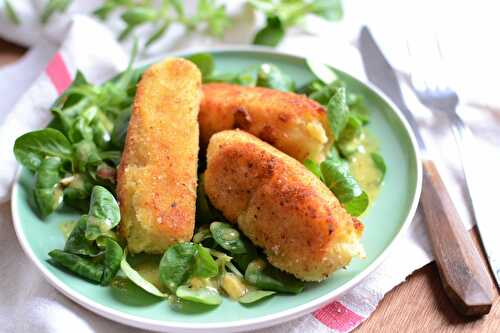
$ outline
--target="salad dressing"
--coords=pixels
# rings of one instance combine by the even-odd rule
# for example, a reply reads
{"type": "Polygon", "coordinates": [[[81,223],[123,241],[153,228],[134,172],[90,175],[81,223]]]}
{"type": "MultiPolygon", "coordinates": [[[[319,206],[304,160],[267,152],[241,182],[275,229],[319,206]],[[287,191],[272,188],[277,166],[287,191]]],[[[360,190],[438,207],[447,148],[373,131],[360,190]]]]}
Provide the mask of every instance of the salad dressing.
{"type": "Polygon", "coordinates": [[[161,290],[163,290],[164,289],[160,281],[159,269],[158,265],[155,265],[151,262],[147,263],[144,263],[135,268],[141,276],[146,280],[151,283],[156,287],[161,290]]]}
{"type": "Polygon", "coordinates": [[[352,175],[358,182],[361,187],[367,194],[372,203],[378,195],[382,183],[383,175],[381,171],[376,167],[371,154],[378,152],[379,146],[377,139],[364,129],[361,139],[361,143],[357,151],[350,156],[348,160],[349,165],[352,175]]]}
{"type": "Polygon", "coordinates": [[[144,279],[152,284],[160,290],[160,291],[165,292],[165,289],[162,284],[160,280],[159,263],[161,256],[140,254],[135,256],[130,257],[130,261],[133,265],[133,267],[144,279]]]}
{"type": "Polygon", "coordinates": [[[69,236],[75,227],[78,222],[78,220],[74,221],[69,221],[59,224],[59,228],[62,233],[65,240],[67,240],[69,236]]]}

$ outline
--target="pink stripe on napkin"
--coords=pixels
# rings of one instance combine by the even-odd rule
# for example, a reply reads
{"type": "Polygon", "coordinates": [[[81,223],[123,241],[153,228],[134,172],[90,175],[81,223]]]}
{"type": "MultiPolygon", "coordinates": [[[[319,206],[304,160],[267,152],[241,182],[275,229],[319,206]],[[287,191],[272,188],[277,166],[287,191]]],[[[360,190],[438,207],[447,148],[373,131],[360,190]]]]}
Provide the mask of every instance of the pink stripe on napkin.
{"type": "Polygon", "coordinates": [[[57,52],[49,62],[45,70],[46,74],[50,79],[59,94],[60,94],[70,85],[72,81],[71,76],[65,63],[60,52],[57,52]]]}
{"type": "Polygon", "coordinates": [[[355,313],[338,301],[335,301],[330,304],[318,310],[313,313],[314,317],[322,323],[331,329],[341,332],[348,332],[357,326],[360,322],[364,320],[365,318],[355,313]]]}

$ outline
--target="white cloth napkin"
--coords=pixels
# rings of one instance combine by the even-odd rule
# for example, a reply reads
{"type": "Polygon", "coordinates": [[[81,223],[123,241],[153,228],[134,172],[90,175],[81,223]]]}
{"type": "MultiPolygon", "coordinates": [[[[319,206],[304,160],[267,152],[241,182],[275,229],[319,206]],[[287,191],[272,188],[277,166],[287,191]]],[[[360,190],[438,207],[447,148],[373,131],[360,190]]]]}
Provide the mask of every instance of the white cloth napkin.
{"type": "MultiPolygon", "coordinates": [[[[63,65],[71,77],[79,68],[94,82],[101,82],[125,67],[127,57],[115,40],[111,32],[94,20],[81,16],[72,17],[70,26],[66,16],[55,17],[58,29],[50,27],[39,30],[35,45],[28,37],[31,31],[27,28],[19,28],[18,34],[26,44],[34,46],[21,62],[0,69],[0,82],[13,82],[20,79],[18,84],[0,85],[2,95],[15,95],[6,102],[1,100],[0,127],[0,197],[6,198],[16,166],[12,153],[12,146],[16,137],[27,131],[44,126],[49,118],[48,107],[64,86],[66,80],[57,71],[63,65]],[[21,92],[25,92],[12,109],[12,102],[21,92]],[[29,78],[35,81],[29,86],[29,78]]],[[[0,324],[8,332],[36,331],[41,332],[138,332],[99,317],[76,305],[50,287],[23,254],[14,235],[8,204],[1,204],[0,209],[0,241],[4,244],[0,258],[0,268],[4,275],[0,282],[0,324]],[[14,321],[10,318],[24,318],[14,321]]],[[[324,332],[347,332],[356,327],[371,314],[384,294],[400,283],[415,270],[432,260],[426,234],[418,212],[407,233],[380,267],[355,288],[331,304],[309,315],[262,331],[279,333],[324,332]]],[[[363,79],[364,75],[357,50],[353,46],[353,32],[360,27],[340,24],[332,26],[315,36],[294,31],[284,41],[279,49],[304,56],[315,56],[363,79]],[[334,39],[330,46],[325,47],[326,42],[334,39]]],[[[444,117],[431,114],[419,104],[414,95],[404,86],[409,106],[418,113],[424,135],[432,141],[438,164],[445,177],[445,181],[459,209],[459,213],[469,226],[471,220],[462,195],[463,178],[460,169],[456,147],[444,117]]],[[[154,50],[153,55],[163,53],[167,49],[177,49],[192,46],[204,47],[229,42],[248,42],[259,19],[245,13],[244,9],[238,25],[223,42],[217,42],[198,34],[179,39],[183,32],[181,28],[154,50]]],[[[498,155],[499,150],[492,144],[500,142],[500,135],[497,130],[500,121],[497,111],[487,111],[464,104],[461,109],[471,116],[466,119],[482,140],[478,148],[487,156],[498,155]]],[[[13,29],[0,19],[0,34],[4,34],[6,28],[13,29]]],[[[33,27],[39,27],[34,20],[34,14],[21,17],[32,18],[33,27]]],[[[75,1],[70,11],[79,11],[75,6],[84,1],[75,1]]]]}

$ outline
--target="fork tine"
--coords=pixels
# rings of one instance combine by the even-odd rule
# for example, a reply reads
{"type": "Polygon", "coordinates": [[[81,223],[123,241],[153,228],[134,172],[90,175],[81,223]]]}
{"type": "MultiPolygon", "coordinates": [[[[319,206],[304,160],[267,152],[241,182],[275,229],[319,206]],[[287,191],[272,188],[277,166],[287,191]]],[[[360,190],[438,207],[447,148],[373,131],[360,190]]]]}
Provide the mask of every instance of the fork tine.
{"type": "Polygon", "coordinates": [[[416,59],[416,57],[413,53],[413,45],[409,38],[406,41],[407,51],[409,56],[410,70],[409,76],[412,84],[418,91],[424,90],[426,89],[426,85],[423,79],[423,76],[421,71],[418,67],[418,62],[414,59],[416,59]]]}
{"type": "Polygon", "coordinates": [[[439,80],[439,82],[442,86],[443,91],[444,90],[448,90],[452,89],[451,84],[448,78],[450,77],[449,73],[449,69],[445,60],[446,60],[441,45],[440,39],[436,36],[435,40],[437,52],[438,52],[440,63],[441,64],[440,68],[440,72],[441,76],[439,80]]]}
{"type": "Polygon", "coordinates": [[[423,33],[419,32],[418,37],[413,37],[407,40],[407,50],[411,61],[412,67],[410,70],[410,76],[413,86],[420,91],[424,91],[428,94],[433,94],[440,91],[449,89],[449,85],[446,82],[446,76],[442,50],[436,33],[423,33]]]}

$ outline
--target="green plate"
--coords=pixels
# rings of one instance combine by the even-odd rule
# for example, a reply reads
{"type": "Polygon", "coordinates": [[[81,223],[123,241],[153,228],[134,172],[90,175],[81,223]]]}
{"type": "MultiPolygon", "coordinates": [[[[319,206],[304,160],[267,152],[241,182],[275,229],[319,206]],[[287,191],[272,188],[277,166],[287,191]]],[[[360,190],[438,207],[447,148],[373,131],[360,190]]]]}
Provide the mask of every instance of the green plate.
{"type": "MultiPolygon", "coordinates": [[[[26,170],[21,170],[12,194],[12,212],[17,235],[24,250],[52,285],[79,304],[103,316],[123,323],[142,328],[173,332],[213,331],[223,332],[255,329],[276,324],[310,312],[345,292],[357,284],[380,264],[392,244],[404,232],[415,212],[421,187],[421,168],[414,138],[406,122],[393,104],[371,87],[343,72],[339,71],[349,90],[363,95],[373,114],[368,128],[380,141],[381,153],[385,158],[388,169],[384,184],[377,200],[362,219],[366,227],[362,241],[368,255],[367,259],[355,259],[346,270],[340,270],[325,282],[308,284],[304,292],[298,295],[277,295],[251,306],[244,306],[227,298],[219,307],[195,307],[188,313],[176,312],[164,301],[139,291],[126,297],[110,288],[92,284],[49,264],[47,252],[55,248],[63,248],[64,240],[58,225],[73,218],[77,215],[69,210],[56,213],[46,220],[41,220],[32,209],[31,190],[34,177],[26,170]]],[[[303,58],[279,53],[263,49],[233,49],[203,50],[215,56],[217,69],[222,72],[238,71],[249,65],[266,62],[275,64],[295,79],[300,86],[313,78],[303,58]]]]}

